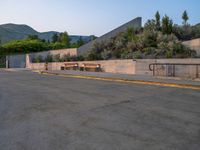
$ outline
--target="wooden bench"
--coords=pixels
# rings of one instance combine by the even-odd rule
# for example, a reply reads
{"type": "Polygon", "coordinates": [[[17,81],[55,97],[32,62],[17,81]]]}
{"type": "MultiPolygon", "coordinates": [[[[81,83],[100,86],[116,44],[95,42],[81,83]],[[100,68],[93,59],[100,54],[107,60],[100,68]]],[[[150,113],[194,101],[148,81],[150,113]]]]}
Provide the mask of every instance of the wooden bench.
{"type": "Polygon", "coordinates": [[[61,65],[61,70],[78,70],[78,63],[65,63],[62,67],[61,65]]]}
{"type": "Polygon", "coordinates": [[[83,71],[91,71],[100,72],[101,70],[101,65],[99,64],[83,63],[81,66],[80,70],[83,71]]]}

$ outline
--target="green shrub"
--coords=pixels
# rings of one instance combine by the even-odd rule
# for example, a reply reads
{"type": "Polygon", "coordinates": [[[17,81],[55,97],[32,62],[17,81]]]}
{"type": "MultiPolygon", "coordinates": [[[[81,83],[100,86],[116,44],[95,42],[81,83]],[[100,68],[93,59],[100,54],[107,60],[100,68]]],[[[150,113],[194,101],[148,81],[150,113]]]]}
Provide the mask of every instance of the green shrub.
{"type": "Polygon", "coordinates": [[[4,50],[8,53],[22,53],[37,52],[42,51],[49,50],[49,48],[48,44],[43,42],[40,40],[21,40],[19,41],[13,41],[8,43],[4,45],[3,46],[4,50]]]}
{"type": "Polygon", "coordinates": [[[61,57],[62,62],[66,62],[71,61],[71,58],[69,54],[64,54],[66,55],[63,55],[62,59],[61,57]]]}
{"type": "Polygon", "coordinates": [[[173,58],[173,51],[172,50],[168,50],[166,53],[166,58],[173,58]]]}
{"type": "Polygon", "coordinates": [[[39,63],[44,62],[43,58],[40,54],[39,56],[36,56],[34,60],[36,62],[34,63],[39,63]]]}
{"type": "Polygon", "coordinates": [[[85,60],[84,56],[80,55],[81,56],[77,56],[77,61],[84,61],[85,60]]]}
{"type": "Polygon", "coordinates": [[[60,62],[61,61],[60,54],[55,54],[57,55],[53,55],[53,62],[60,62]]]}
{"type": "Polygon", "coordinates": [[[62,43],[57,42],[55,43],[51,43],[50,46],[51,49],[61,49],[66,48],[66,45],[62,43]]]}
{"type": "Polygon", "coordinates": [[[142,58],[142,53],[139,51],[137,51],[133,53],[133,58],[136,59],[142,59],[143,57],[142,58]]]}
{"type": "Polygon", "coordinates": [[[53,56],[51,55],[47,55],[46,59],[45,57],[45,62],[48,63],[49,62],[53,62],[53,56]]]}
{"type": "Polygon", "coordinates": [[[86,60],[90,61],[97,60],[103,60],[102,55],[101,57],[101,53],[96,53],[93,51],[91,51],[87,54],[86,59],[86,60]]]}
{"type": "Polygon", "coordinates": [[[151,47],[148,47],[143,49],[145,55],[150,55],[155,53],[155,48],[151,47]]]}

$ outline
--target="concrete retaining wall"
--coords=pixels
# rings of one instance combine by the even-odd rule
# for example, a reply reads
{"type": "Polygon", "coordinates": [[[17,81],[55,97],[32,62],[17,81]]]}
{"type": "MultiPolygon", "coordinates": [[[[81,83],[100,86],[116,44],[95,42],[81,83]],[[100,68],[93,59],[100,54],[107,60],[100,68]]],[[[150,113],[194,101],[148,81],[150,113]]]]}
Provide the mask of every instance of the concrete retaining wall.
{"type": "MultiPolygon", "coordinates": [[[[99,61],[92,61],[76,62],[74,63],[78,63],[80,67],[83,63],[88,63],[101,64],[102,70],[105,72],[113,73],[130,74],[135,74],[135,61],[131,60],[133,59],[130,59],[126,60],[117,60],[99,61]]],[[[61,66],[62,66],[66,63],[64,62],[57,62],[52,63],[48,63],[48,70],[60,70],[61,66]]],[[[45,68],[45,63],[31,63],[33,64],[29,64],[29,68],[35,70],[44,70],[45,68]]]]}
{"type": "MultiPolygon", "coordinates": [[[[105,72],[114,73],[129,74],[148,75],[153,75],[153,72],[149,70],[149,64],[154,63],[171,63],[196,64],[200,64],[200,59],[137,59],[135,60],[129,59],[125,60],[117,60],[97,61],[92,61],[74,62],[79,64],[80,67],[83,63],[90,63],[101,64],[102,70],[105,72]]],[[[179,77],[195,77],[196,75],[196,66],[187,66],[181,65],[183,66],[176,66],[176,76],[179,77]]],[[[166,74],[170,74],[171,68],[164,65],[162,66],[158,66],[156,70],[156,75],[162,76],[166,76],[166,74]]],[[[45,63],[27,63],[27,67],[34,70],[44,70],[45,68],[45,63]]],[[[61,66],[62,66],[66,63],[64,62],[57,62],[59,63],[53,62],[55,63],[48,63],[48,69],[51,70],[60,70],[61,66]]],[[[199,74],[200,72],[200,66],[199,68],[199,74]]]]}
{"type": "Polygon", "coordinates": [[[32,63],[34,64],[29,64],[29,67],[27,68],[34,70],[45,70],[45,63],[32,63]]]}
{"type": "Polygon", "coordinates": [[[31,53],[29,54],[30,58],[30,61],[32,61],[32,59],[38,57],[39,56],[43,57],[44,60],[48,55],[55,55],[60,54],[60,57],[63,57],[65,55],[76,56],[77,54],[77,48],[69,48],[71,49],[67,49],[53,50],[47,51],[35,53],[31,53]]]}

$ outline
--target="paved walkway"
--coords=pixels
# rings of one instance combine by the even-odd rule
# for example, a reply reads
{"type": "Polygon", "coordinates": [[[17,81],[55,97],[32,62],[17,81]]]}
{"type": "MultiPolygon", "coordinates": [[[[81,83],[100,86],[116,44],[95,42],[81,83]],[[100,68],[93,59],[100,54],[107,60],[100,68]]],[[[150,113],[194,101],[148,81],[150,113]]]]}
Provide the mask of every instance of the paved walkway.
{"type": "Polygon", "coordinates": [[[152,82],[156,82],[170,84],[190,85],[198,86],[200,89],[200,80],[185,80],[176,78],[176,79],[169,78],[163,77],[155,77],[147,75],[133,75],[123,74],[119,74],[96,72],[92,72],[74,71],[69,70],[67,71],[42,71],[42,73],[45,73],[59,75],[69,75],[78,76],[100,78],[114,79],[118,79],[132,81],[139,81],[152,82]]]}

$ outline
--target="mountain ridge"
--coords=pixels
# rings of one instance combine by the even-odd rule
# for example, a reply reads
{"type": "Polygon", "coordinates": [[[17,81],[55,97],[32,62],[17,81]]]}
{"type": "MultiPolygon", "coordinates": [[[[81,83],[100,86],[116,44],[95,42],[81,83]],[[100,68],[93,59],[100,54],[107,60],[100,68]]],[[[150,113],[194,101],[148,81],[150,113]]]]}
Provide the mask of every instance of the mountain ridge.
{"type": "MultiPolygon", "coordinates": [[[[55,33],[58,34],[61,32],[53,31],[39,32],[37,31],[33,28],[25,24],[21,24],[7,23],[8,24],[4,24],[0,25],[0,38],[1,44],[4,44],[14,40],[20,40],[24,39],[28,37],[28,35],[38,35],[39,38],[44,39],[47,41],[49,40],[50,42],[52,39],[52,37],[55,33]]],[[[91,40],[91,36],[72,35],[71,35],[69,35],[70,39],[71,39],[71,43],[74,43],[78,41],[80,37],[84,40],[82,41],[89,42],[91,40]]]]}

